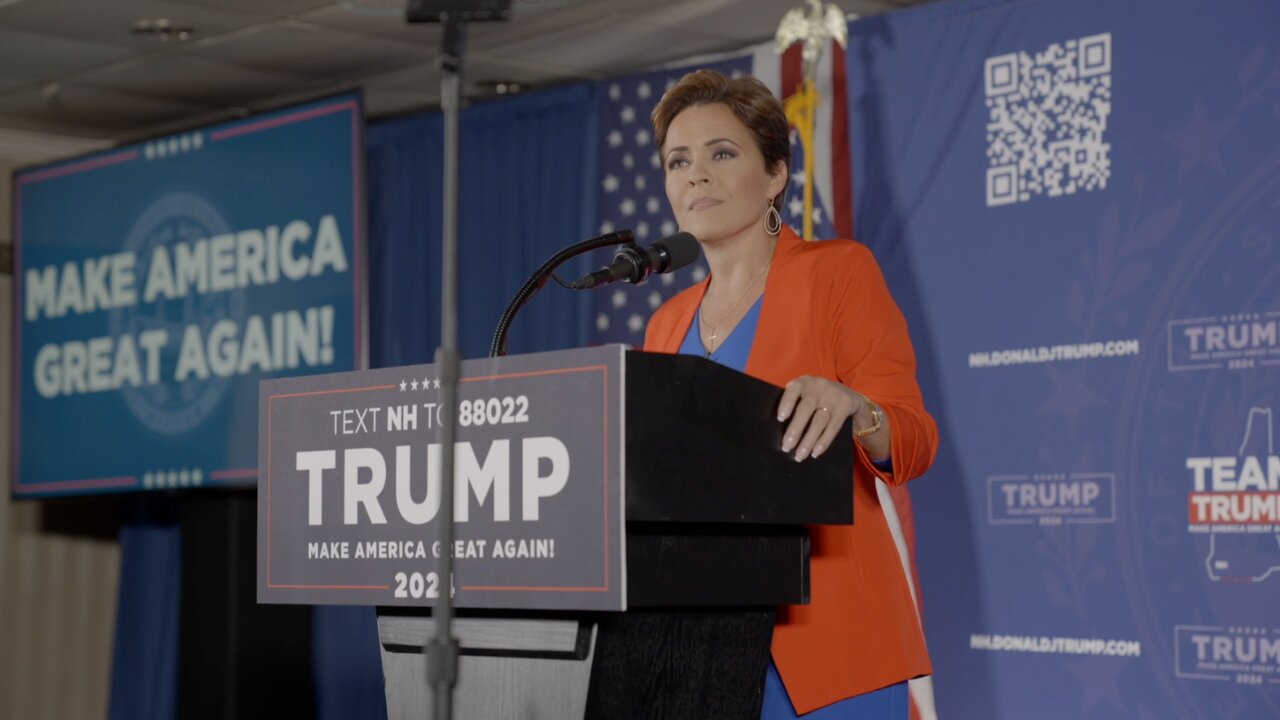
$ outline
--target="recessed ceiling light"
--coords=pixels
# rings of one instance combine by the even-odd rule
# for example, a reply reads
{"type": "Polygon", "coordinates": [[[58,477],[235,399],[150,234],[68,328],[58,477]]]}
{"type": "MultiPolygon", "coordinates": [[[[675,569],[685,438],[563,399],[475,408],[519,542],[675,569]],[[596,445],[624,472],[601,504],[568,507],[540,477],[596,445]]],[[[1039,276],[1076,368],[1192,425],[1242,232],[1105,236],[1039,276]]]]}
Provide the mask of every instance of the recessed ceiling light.
{"type": "Polygon", "coordinates": [[[134,21],[131,27],[131,34],[135,35],[156,37],[162,41],[176,40],[180,42],[188,40],[194,33],[194,28],[180,23],[176,23],[164,18],[144,18],[134,21]]]}

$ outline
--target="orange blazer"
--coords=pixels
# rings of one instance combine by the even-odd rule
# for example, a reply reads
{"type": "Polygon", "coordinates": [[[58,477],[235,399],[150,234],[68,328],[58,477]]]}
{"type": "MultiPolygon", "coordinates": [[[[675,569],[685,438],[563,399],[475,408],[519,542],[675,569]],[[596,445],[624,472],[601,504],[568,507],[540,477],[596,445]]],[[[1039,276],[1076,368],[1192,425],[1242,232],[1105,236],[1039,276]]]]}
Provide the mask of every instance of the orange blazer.
{"type": "MultiPolygon", "coordinates": [[[[916,379],[915,359],[905,320],[890,294],[875,259],[865,246],[849,240],[805,242],[784,226],[777,243],[746,373],[779,386],[801,375],[821,376],[857,390],[880,405],[892,428],[892,474],[878,471],[857,443],[854,474],[854,525],[812,527],[811,604],[781,607],[772,645],[773,658],[796,711],[802,714],[851,697],[932,672],[912,597],[874,486],[875,477],[898,485],[927,471],[937,451],[937,425],[925,409],[916,379]]],[[[678,353],[711,278],[673,297],[653,314],[646,331],[645,350],[678,353]]]]}

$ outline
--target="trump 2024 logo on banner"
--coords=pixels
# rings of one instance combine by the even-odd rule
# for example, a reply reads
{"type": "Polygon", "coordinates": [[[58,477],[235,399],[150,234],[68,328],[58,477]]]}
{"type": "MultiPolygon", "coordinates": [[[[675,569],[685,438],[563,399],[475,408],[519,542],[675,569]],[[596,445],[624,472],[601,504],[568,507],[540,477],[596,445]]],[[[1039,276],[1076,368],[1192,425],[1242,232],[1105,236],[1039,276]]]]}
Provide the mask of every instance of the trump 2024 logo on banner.
{"type": "Polygon", "coordinates": [[[15,321],[13,495],[30,497],[217,485],[250,485],[255,481],[257,382],[264,378],[354,369],[361,356],[359,284],[362,225],[363,122],[359,97],[351,94],[14,173],[15,321]]]}

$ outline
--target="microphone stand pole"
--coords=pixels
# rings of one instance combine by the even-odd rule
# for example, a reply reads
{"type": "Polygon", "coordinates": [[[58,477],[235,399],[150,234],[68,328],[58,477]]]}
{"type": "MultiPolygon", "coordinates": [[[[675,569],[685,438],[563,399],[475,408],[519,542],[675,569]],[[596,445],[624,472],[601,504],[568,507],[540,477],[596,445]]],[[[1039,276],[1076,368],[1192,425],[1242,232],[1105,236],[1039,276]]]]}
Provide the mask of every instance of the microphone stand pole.
{"type": "Polygon", "coordinates": [[[444,114],[443,210],[441,344],[434,357],[442,379],[440,401],[444,408],[441,430],[442,453],[441,468],[442,487],[438,537],[441,548],[439,563],[441,591],[434,607],[435,634],[426,645],[427,678],[434,695],[434,720],[451,720],[453,691],[457,681],[459,645],[452,632],[453,611],[454,467],[456,429],[457,386],[459,373],[457,278],[458,242],[458,136],[460,93],[465,26],[454,12],[443,17],[442,90],[442,106],[444,114]]]}

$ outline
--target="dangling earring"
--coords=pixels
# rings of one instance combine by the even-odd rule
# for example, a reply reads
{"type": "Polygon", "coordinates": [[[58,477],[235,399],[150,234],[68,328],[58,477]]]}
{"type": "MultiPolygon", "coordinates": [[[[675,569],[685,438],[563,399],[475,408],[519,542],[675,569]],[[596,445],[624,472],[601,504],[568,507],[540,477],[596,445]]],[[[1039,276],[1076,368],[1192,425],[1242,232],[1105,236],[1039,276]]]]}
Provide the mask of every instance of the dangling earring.
{"type": "Polygon", "coordinates": [[[777,236],[780,232],[782,225],[782,219],[779,212],[771,199],[768,204],[768,208],[765,219],[766,231],[770,236],[777,236]]]}

